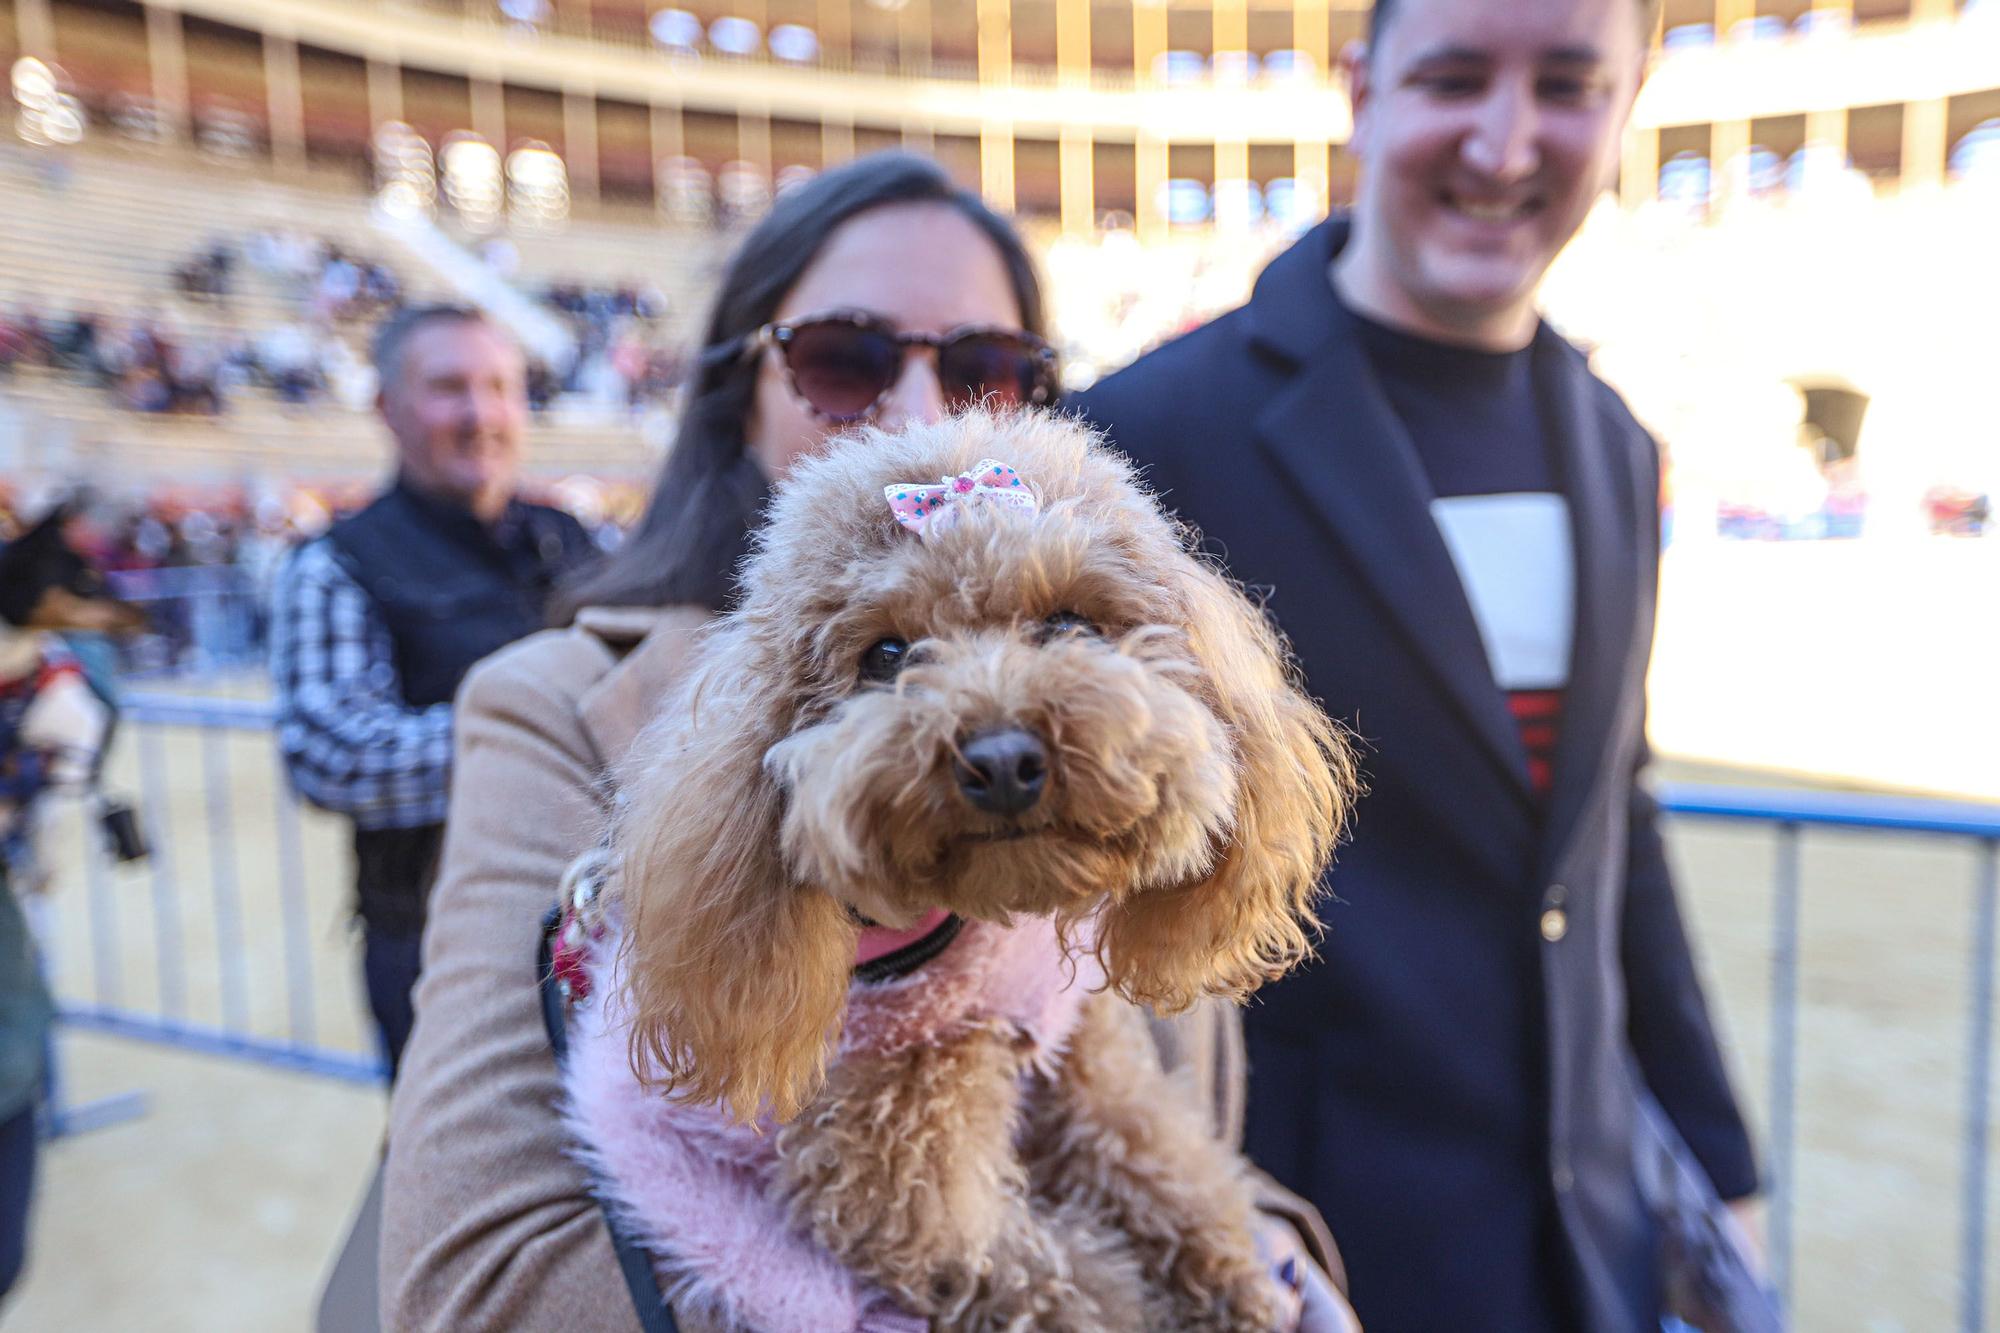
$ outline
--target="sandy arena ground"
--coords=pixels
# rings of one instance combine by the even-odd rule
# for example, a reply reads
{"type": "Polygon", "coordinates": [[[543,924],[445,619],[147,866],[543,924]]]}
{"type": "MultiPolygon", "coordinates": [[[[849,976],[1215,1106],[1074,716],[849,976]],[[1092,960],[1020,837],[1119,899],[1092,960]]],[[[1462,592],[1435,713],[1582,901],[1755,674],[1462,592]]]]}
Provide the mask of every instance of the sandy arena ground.
{"type": "MultiPolygon", "coordinates": [[[[60,1043],[69,1103],[142,1092],[143,1116],[59,1141],[45,1154],[29,1276],[0,1323],[7,1330],[282,1330],[307,1328],[318,1285],[379,1147],[383,1098],[373,1089],[83,1032],[60,1043]]],[[[1955,1324],[1974,848],[1962,841],[1836,833],[1808,835],[1804,859],[1795,1271],[1799,1329],[1923,1333],[1955,1324]]],[[[2000,798],[2000,712],[1990,684],[2000,645],[2000,542],[1905,546],[1681,546],[1670,557],[1654,683],[1654,733],[1670,777],[1745,782],[1808,780],[2000,798]]],[[[253,1032],[280,1039],[305,1017],[293,997],[310,999],[312,1040],[358,1054],[367,1043],[354,944],[343,927],[348,853],[338,824],[309,814],[290,852],[269,739],[250,733],[207,742],[174,728],[156,742],[162,780],[146,791],[137,736],[122,745],[113,781],[140,796],[159,850],[154,865],[112,872],[94,886],[71,865],[54,908],[55,965],[64,996],[215,1024],[238,1012],[253,1032]],[[283,895],[290,856],[303,906],[289,948],[310,962],[310,984],[289,988],[283,895]],[[203,834],[217,814],[230,825],[226,841],[203,834]],[[242,957],[241,975],[218,968],[220,957],[242,957]]],[[[1773,837],[1767,830],[1682,820],[1670,830],[1685,900],[1743,1095],[1763,1131],[1768,1111],[1773,837]]],[[[66,816],[51,831],[60,855],[73,864],[82,833],[66,816]]]]}

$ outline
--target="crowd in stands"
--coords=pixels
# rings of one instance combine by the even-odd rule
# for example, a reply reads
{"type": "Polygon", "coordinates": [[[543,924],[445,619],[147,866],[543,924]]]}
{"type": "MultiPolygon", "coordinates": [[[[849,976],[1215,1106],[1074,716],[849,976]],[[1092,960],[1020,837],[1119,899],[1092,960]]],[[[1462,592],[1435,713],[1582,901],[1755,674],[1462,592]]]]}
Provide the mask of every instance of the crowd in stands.
{"type": "Polygon", "coordinates": [[[0,310],[0,377],[26,366],[42,367],[104,390],[118,405],[140,413],[219,416],[246,386],[262,386],[287,404],[305,404],[330,395],[351,406],[365,406],[373,385],[357,382],[365,368],[351,348],[328,328],[290,320],[250,332],[234,327],[192,327],[172,315],[153,311],[118,318],[87,306],[52,313],[21,303],[0,310]]]}
{"type": "MultiPolygon", "coordinates": [[[[168,492],[124,498],[90,497],[69,531],[70,541],[95,567],[113,575],[159,570],[218,566],[259,567],[324,525],[325,506],[315,497],[296,496],[289,500],[272,494],[253,500],[233,488],[197,497],[168,492]]],[[[25,497],[0,490],[0,544],[19,534],[46,504],[48,497],[25,497]]]]}
{"type": "Polygon", "coordinates": [[[662,323],[668,311],[667,298],[656,289],[627,284],[605,288],[563,281],[549,285],[537,295],[550,308],[565,318],[576,340],[577,353],[569,367],[558,369],[537,363],[530,368],[529,399],[537,412],[549,408],[558,394],[582,395],[588,401],[635,411],[670,400],[685,371],[681,352],[664,337],[662,323]]]}
{"type": "MultiPolygon", "coordinates": [[[[374,478],[360,476],[330,487],[299,485],[253,493],[237,485],[172,487],[130,494],[86,493],[82,514],[71,529],[71,541],[96,567],[112,574],[213,566],[263,567],[272,555],[323,531],[333,519],[363,505],[373,493],[374,478]]],[[[527,487],[524,496],[562,509],[578,519],[601,547],[610,548],[637,518],[646,498],[644,488],[633,482],[609,482],[578,476],[527,487]]],[[[18,535],[54,501],[55,493],[16,489],[0,477],[0,545],[18,535]]]]}
{"type": "MultiPolygon", "coordinates": [[[[41,367],[100,389],[122,408],[147,414],[222,415],[246,388],[262,389],[290,408],[329,402],[355,410],[367,408],[375,391],[374,375],[366,362],[368,329],[404,301],[404,286],[391,266],[288,229],[264,229],[236,238],[210,237],[167,274],[172,293],[186,300],[193,318],[182,319],[168,307],[114,315],[85,304],[54,311],[23,299],[0,307],[0,382],[22,367],[41,367]],[[259,324],[240,313],[243,280],[251,273],[280,298],[287,317],[259,324]]],[[[567,397],[604,415],[635,413],[667,403],[683,377],[682,357],[665,332],[666,298],[657,289],[630,283],[612,286],[559,281],[532,293],[570,325],[577,353],[563,365],[530,365],[530,401],[539,413],[567,397]]]]}
{"type": "Polygon", "coordinates": [[[377,317],[401,300],[401,283],[387,265],[346,254],[333,243],[268,229],[237,240],[211,237],[168,274],[174,292],[207,309],[189,320],[157,307],[113,315],[84,304],[57,312],[22,301],[0,311],[0,376],[27,366],[41,366],[104,390],[118,405],[138,413],[220,415],[246,386],[263,387],[286,405],[301,406],[329,398],[345,406],[364,408],[373,395],[373,379],[344,329],[377,317]],[[256,326],[232,313],[245,267],[259,273],[297,315],[256,326]]]}
{"type": "MultiPolygon", "coordinates": [[[[362,506],[372,494],[373,479],[363,477],[329,488],[302,486],[253,493],[237,486],[171,488],[121,495],[84,493],[81,513],[68,530],[71,543],[96,568],[108,573],[113,593],[145,609],[150,629],[117,649],[121,670],[146,675],[257,664],[265,651],[270,592],[282,561],[294,546],[321,533],[335,517],[362,506]]],[[[561,508],[579,520],[599,548],[612,549],[636,518],[648,495],[642,485],[577,476],[528,488],[525,496],[561,508]]],[[[54,502],[55,492],[19,490],[0,477],[0,546],[17,536],[54,502]]]]}
{"type": "Polygon", "coordinates": [[[401,298],[401,285],[394,271],[385,264],[349,254],[331,240],[316,240],[287,229],[263,229],[250,233],[240,246],[227,238],[213,238],[172,271],[173,284],[185,297],[227,306],[236,293],[235,280],[240,258],[282,292],[301,300],[316,321],[338,323],[374,318],[397,306],[401,298]]]}
{"type": "Polygon", "coordinates": [[[243,243],[244,259],[261,275],[305,304],[313,321],[326,324],[342,324],[375,319],[397,306],[402,299],[402,284],[393,270],[383,263],[347,252],[333,241],[311,238],[287,229],[264,229],[251,233],[243,243]]]}

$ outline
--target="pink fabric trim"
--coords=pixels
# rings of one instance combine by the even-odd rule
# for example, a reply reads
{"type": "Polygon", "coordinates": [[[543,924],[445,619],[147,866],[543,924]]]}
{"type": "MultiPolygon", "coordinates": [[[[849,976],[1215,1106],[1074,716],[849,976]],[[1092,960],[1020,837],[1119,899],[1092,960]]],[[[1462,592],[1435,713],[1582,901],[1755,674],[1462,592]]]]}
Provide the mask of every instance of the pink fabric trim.
{"type": "MultiPolygon", "coordinates": [[[[994,1017],[1015,1024],[1034,1038],[1039,1055],[1051,1064],[1061,1053],[1087,993],[1101,986],[1104,978],[1093,956],[1065,956],[1049,920],[1029,917],[1008,928],[981,921],[967,921],[955,942],[941,956],[905,978],[851,988],[839,1053],[889,1054],[919,1042],[935,1040],[994,1017]]],[[[1089,947],[1087,935],[1077,947],[1089,947]]]]}
{"type": "MultiPolygon", "coordinates": [[[[572,1010],[565,1075],[565,1116],[577,1152],[629,1232],[654,1255],[664,1291],[677,1309],[767,1333],[890,1333],[924,1327],[846,1270],[808,1238],[792,1235],[766,1191],[776,1163],[773,1125],[737,1126],[710,1107],[689,1106],[641,1089],[629,1065],[615,934],[591,950],[592,1000],[572,1010]]],[[[1051,1068],[1075,1026],[1084,997],[1103,981],[1093,958],[1066,958],[1048,920],[1026,918],[1011,928],[970,920],[945,952],[908,977],[852,988],[837,1059],[856,1053],[886,1054],[996,1018],[1014,1023],[1034,1038],[1038,1063],[1051,1068]]]]}
{"type": "MultiPolygon", "coordinates": [[[[578,1157],[588,1166],[628,1234],[653,1253],[663,1292],[675,1307],[715,1322],[781,1333],[826,1333],[857,1328],[867,1299],[852,1276],[809,1240],[793,1236],[766,1191],[775,1157],[775,1137],[733,1124],[710,1108],[689,1106],[641,1089],[630,1067],[623,1024],[606,1015],[621,998],[615,979],[598,967],[593,989],[598,998],[573,1010],[565,1068],[566,1116],[578,1157]]],[[[617,948],[607,946],[596,957],[616,959],[617,948]]]]}

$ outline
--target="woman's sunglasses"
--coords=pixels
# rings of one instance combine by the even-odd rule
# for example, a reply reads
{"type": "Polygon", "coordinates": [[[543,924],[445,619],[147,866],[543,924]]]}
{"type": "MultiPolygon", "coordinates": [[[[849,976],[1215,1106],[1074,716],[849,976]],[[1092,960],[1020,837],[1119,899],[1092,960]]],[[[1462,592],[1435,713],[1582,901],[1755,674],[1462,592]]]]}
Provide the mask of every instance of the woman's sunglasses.
{"type": "Polygon", "coordinates": [[[1003,407],[1042,405],[1054,400],[1056,385],[1056,356],[1051,346],[1028,332],[983,326],[965,326],[942,334],[902,333],[885,321],[860,314],[836,314],[789,324],[769,324],[758,331],[751,348],[775,347],[782,357],[791,390],[818,418],[841,425],[870,419],[901,377],[907,348],[921,346],[936,350],[936,372],[945,402],[954,411],[984,402],[1003,407]]]}

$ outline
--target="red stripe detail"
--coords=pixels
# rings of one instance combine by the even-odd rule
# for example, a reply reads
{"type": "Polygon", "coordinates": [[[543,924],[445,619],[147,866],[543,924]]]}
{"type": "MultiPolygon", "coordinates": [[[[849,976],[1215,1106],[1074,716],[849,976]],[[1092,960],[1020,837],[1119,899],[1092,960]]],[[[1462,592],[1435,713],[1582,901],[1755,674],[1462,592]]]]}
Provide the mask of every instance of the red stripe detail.
{"type": "Polygon", "coordinates": [[[1563,702],[1563,692],[1558,690],[1510,691],[1508,698],[1510,710],[1518,720],[1537,720],[1556,717],[1560,714],[1563,702]]]}
{"type": "Polygon", "coordinates": [[[1545,798],[1553,788],[1554,765],[1564,701],[1563,690],[1525,690],[1508,692],[1508,704],[1527,755],[1530,782],[1537,795],[1545,798]]]}

